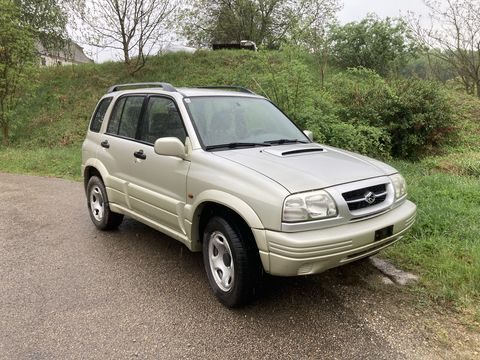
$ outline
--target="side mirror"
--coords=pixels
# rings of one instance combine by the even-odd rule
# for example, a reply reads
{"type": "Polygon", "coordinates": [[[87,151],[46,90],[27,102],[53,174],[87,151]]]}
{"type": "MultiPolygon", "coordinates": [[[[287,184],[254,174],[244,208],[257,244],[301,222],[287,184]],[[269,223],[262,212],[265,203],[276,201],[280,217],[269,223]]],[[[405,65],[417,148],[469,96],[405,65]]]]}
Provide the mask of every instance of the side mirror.
{"type": "Polygon", "coordinates": [[[185,146],[177,137],[164,137],[156,140],[154,144],[154,150],[156,154],[161,155],[178,157],[185,160],[186,156],[185,146]]]}
{"type": "Polygon", "coordinates": [[[303,131],[306,136],[312,141],[314,140],[313,133],[313,132],[309,130],[305,130],[303,131]]]}

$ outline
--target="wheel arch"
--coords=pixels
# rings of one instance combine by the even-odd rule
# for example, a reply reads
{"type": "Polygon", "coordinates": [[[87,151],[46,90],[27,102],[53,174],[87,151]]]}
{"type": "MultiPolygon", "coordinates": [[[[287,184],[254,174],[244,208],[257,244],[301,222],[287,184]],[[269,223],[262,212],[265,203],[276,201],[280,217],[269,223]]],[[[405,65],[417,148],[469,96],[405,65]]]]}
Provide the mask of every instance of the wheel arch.
{"type": "Polygon", "coordinates": [[[105,186],[107,186],[106,182],[108,173],[105,167],[99,162],[95,159],[91,159],[84,164],[83,171],[84,187],[86,192],[88,182],[91,177],[93,176],[97,176],[104,182],[105,186]]]}
{"type": "Polygon", "coordinates": [[[191,206],[187,205],[186,210],[186,218],[191,220],[191,239],[192,249],[201,250],[202,236],[203,230],[209,218],[215,215],[233,216],[245,226],[245,230],[249,231],[258,249],[262,250],[266,249],[264,238],[258,234],[263,232],[264,226],[260,219],[253,209],[246,203],[242,200],[230,194],[214,190],[209,190],[198,196],[195,203],[191,206]]]}

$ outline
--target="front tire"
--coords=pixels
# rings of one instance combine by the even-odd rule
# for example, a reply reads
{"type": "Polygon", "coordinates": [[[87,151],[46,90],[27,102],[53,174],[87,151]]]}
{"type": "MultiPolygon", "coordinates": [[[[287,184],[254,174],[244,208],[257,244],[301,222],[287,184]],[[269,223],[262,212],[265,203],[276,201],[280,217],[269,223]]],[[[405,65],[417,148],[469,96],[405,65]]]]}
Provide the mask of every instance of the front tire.
{"type": "Polygon", "coordinates": [[[87,204],[91,220],[98,229],[103,230],[112,230],[117,228],[123,220],[123,215],[111,211],[109,205],[105,187],[101,179],[96,176],[92,176],[89,180],[87,186],[87,204]]]}
{"type": "Polygon", "coordinates": [[[252,239],[248,239],[249,233],[233,219],[227,219],[219,216],[215,216],[210,219],[205,228],[203,235],[203,257],[204,265],[210,285],[215,295],[221,303],[228,307],[236,307],[244,304],[252,299],[256,287],[259,271],[258,251],[252,244],[252,239]]]}

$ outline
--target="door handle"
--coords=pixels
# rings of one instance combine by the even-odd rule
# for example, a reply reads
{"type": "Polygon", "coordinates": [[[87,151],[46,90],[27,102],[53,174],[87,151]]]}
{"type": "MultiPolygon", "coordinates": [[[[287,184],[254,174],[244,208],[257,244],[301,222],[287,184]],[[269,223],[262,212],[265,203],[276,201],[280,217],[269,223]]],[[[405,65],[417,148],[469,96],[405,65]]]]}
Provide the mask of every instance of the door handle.
{"type": "Polygon", "coordinates": [[[105,140],[101,142],[101,146],[105,148],[109,148],[110,146],[109,142],[107,141],[109,140],[105,140]]]}
{"type": "Polygon", "coordinates": [[[134,152],[134,155],[136,158],[143,159],[143,160],[146,159],[146,154],[142,151],[144,150],[141,150],[134,152]]]}

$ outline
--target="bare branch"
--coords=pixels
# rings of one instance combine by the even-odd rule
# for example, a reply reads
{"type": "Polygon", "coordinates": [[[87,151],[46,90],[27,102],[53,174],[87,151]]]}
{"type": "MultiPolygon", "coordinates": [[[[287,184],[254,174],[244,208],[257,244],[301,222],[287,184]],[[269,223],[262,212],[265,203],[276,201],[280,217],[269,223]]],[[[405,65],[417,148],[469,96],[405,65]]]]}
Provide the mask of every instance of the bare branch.
{"type": "Polygon", "coordinates": [[[420,19],[410,16],[410,26],[417,38],[430,48],[433,55],[452,66],[465,85],[467,92],[474,93],[480,98],[480,2],[477,0],[447,0],[446,5],[442,6],[439,2],[432,0],[423,0],[429,11],[430,27],[420,26],[420,19]]]}
{"type": "Polygon", "coordinates": [[[154,50],[159,47],[157,43],[161,35],[165,32],[166,26],[171,19],[179,3],[179,0],[90,0],[82,2],[72,2],[70,8],[73,15],[80,22],[84,41],[97,47],[119,49],[123,52],[123,60],[129,67],[130,73],[134,73],[144,66],[148,56],[154,50]]]}

